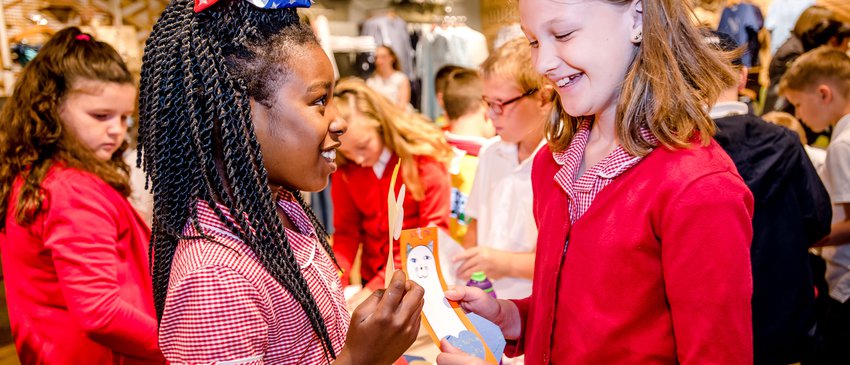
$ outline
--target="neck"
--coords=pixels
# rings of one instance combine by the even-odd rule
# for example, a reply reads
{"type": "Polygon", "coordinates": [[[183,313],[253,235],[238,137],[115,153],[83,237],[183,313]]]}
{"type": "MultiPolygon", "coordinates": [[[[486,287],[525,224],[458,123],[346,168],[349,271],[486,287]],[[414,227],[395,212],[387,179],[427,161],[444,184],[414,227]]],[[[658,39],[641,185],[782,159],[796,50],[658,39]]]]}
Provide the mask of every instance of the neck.
{"type": "Polygon", "coordinates": [[[389,67],[382,67],[377,70],[380,76],[383,77],[387,77],[391,75],[395,70],[393,68],[389,67]]]}
{"type": "Polygon", "coordinates": [[[449,120],[449,131],[454,134],[464,136],[486,137],[484,131],[484,126],[486,122],[485,117],[485,111],[483,107],[479,111],[465,115],[453,120],[449,120]]]}
{"type": "Polygon", "coordinates": [[[518,144],[518,156],[519,162],[524,161],[532,155],[543,139],[544,135],[543,130],[543,125],[541,122],[541,126],[529,132],[518,144]]]}
{"type": "Polygon", "coordinates": [[[595,116],[593,127],[591,130],[590,140],[598,142],[613,144],[617,143],[616,126],[615,122],[616,116],[616,108],[611,108],[595,116]]]}
{"type": "Polygon", "coordinates": [[[731,88],[725,90],[721,92],[717,99],[717,103],[726,102],[737,102],[739,101],[738,96],[738,92],[737,88],[731,88]]]}

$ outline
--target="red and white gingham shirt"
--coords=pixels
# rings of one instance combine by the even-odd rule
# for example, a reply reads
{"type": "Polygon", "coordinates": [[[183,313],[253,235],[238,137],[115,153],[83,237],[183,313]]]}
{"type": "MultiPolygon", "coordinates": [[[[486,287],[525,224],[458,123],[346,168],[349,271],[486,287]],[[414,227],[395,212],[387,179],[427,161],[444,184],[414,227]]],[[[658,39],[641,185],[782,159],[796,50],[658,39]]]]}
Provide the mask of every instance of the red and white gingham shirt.
{"type": "MultiPolygon", "coordinates": [[[[166,358],[173,364],[207,364],[221,362],[229,364],[316,364],[327,363],[319,338],[313,330],[305,313],[293,296],[264,269],[256,256],[236,235],[232,234],[205,203],[198,203],[197,207],[200,227],[213,240],[199,239],[180,240],[174,256],[167,297],[159,335],[159,343],[166,358]]],[[[278,196],[278,203],[297,227],[299,232],[286,229],[287,238],[321,312],[337,355],[343,347],[350,319],[343,296],[337,268],[319,243],[315,231],[308,218],[289,192],[281,192],[278,196]]],[[[186,236],[197,236],[198,232],[188,223],[182,232],[186,236]]],[[[229,220],[227,208],[221,207],[229,220]]]]}
{"type": "MultiPolygon", "coordinates": [[[[622,146],[618,146],[612,153],[586,171],[576,179],[590,134],[591,126],[591,119],[587,118],[581,121],[574,137],[567,150],[553,154],[555,161],[562,166],[556,175],[555,179],[568,196],[571,222],[575,223],[588,209],[599,192],[617,177],[639,162],[643,157],[630,155],[622,146]]],[[[652,143],[657,143],[657,140],[648,129],[641,129],[642,136],[652,143]]]]}

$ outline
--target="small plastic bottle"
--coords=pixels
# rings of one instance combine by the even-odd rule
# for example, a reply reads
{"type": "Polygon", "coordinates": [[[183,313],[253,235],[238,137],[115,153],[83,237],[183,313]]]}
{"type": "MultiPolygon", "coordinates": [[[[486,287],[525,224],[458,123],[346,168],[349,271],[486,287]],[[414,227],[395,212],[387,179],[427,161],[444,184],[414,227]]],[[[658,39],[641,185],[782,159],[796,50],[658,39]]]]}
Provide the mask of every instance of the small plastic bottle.
{"type": "Polygon", "coordinates": [[[469,280],[466,285],[472,287],[476,287],[482,289],[486,293],[493,297],[493,298],[497,298],[492,282],[487,278],[484,272],[474,272],[469,280]]]}

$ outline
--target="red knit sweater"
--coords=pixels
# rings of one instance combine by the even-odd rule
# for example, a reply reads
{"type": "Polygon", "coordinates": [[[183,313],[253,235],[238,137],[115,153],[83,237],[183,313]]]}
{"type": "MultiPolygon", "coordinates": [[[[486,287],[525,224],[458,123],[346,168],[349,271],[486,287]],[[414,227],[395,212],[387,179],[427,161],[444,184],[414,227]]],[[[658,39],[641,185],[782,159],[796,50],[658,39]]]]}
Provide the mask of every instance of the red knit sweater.
{"type": "Polygon", "coordinates": [[[585,214],[572,227],[569,220],[566,194],[553,178],[560,168],[548,148],[543,148],[535,158],[532,176],[535,215],[539,230],[532,297],[517,301],[523,325],[522,336],[508,353],[525,353],[527,363],[602,364],[752,364],[753,345],[750,301],[752,290],[749,250],[752,234],[753,199],[731,160],[716,143],[707,146],[675,151],[659,147],[601,191],[585,214]]]}
{"type": "MultiPolygon", "coordinates": [[[[334,206],[334,252],[343,272],[342,283],[348,283],[350,270],[360,244],[364,244],[361,259],[361,274],[365,287],[374,290],[384,287],[384,268],[387,259],[388,241],[387,197],[393,169],[398,161],[398,157],[393,154],[381,178],[377,178],[371,167],[361,167],[352,163],[342,166],[332,177],[332,198],[334,206]]],[[[408,191],[403,202],[404,215],[403,229],[422,227],[432,225],[447,229],[450,210],[450,181],[446,167],[432,158],[417,158],[419,173],[425,195],[423,201],[415,201],[408,191]]],[[[396,186],[396,195],[404,182],[402,165],[399,171],[396,186]]],[[[393,246],[397,269],[401,267],[397,241],[393,246]]]]}

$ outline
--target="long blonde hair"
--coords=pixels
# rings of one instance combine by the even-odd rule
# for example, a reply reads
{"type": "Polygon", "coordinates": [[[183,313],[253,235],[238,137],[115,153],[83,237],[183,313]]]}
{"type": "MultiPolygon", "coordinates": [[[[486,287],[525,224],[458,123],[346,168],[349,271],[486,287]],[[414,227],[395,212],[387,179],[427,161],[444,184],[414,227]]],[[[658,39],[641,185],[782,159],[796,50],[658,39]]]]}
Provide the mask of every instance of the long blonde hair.
{"type": "MultiPolygon", "coordinates": [[[[420,201],[424,198],[424,191],[419,174],[416,156],[430,157],[444,164],[448,164],[452,156],[452,150],[441,131],[420,114],[408,113],[394,105],[386,98],[369,88],[363,80],[354,77],[342,79],[336,86],[335,93],[337,98],[335,102],[342,118],[350,120],[351,116],[356,113],[376,127],[385,147],[398,156],[402,168],[402,175],[408,191],[415,200],[420,201]]],[[[338,156],[341,165],[347,163],[346,158],[338,156]]]]}
{"type": "MultiPolygon", "coordinates": [[[[661,145],[671,148],[687,148],[696,136],[703,146],[709,144],[715,132],[715,126],[706,109],[727,85],[735,82],[735,74],[726,54],[712,49],[703,40],[703,35],[694,23],[693,10],[688,2],[680,0],[642,0],[643,18],[642,41],[636,49],[621,89],[616,116],[616,126],[617,136],[625,150],[636,156],[645,156],[655,145],[641,136],[641,128],[648,128],[661,145]]],[[[575,117],[561,113],[561,118],[554,118],[546,125],[545,132],[551,150],[555,152],[566,150],[582,117],[575,117]]],[[[622,6],[627,6],[635,0],[603,0],[622,6]]]]}

